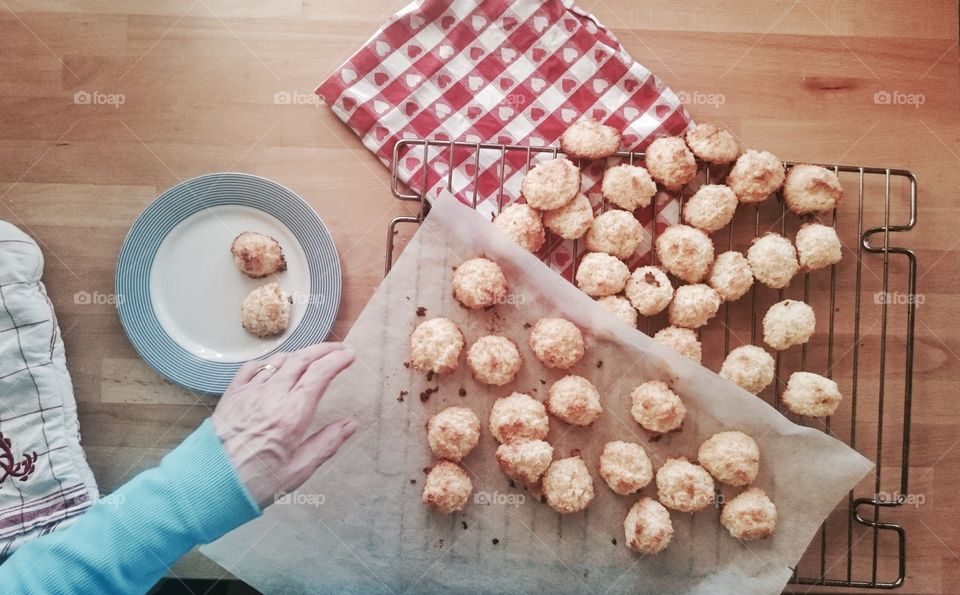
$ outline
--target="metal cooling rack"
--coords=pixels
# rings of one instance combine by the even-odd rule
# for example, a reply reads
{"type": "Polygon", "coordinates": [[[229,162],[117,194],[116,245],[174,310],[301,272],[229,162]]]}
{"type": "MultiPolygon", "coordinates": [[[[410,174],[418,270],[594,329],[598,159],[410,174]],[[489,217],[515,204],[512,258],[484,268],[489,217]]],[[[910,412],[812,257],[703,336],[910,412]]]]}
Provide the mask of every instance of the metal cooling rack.
{"type": "MultiPolygon", "coordinates": [[[[802,286],[796,278],[787,289],[778,291],[754,285],[749,295],[722,307],[722,341],[718,340],[716,321],[701,329],[705,365],[716,370],[731,347],[731,339],[745,343],[741,336],[749,333],[750,343],[757,344],[758,320],[769,304],[789,296],[829,307],[826,337],[819,332],[800,351],[797,369],[817,371],[838,381],[849,405],[849,418],[806,419],[784,412],[795,422],[825,430],[861,452],[877,465],[872,483],[865,479],[823,524],[790,579],[793,584],[838,587],[893,589],[903,585],[906,575],[906,533],[902,525],[880,515],[885,508],[902,515],[908,492],[914,327],[916,304],[916,257],[912,250],[891,244],[892,234],[912,230],[917,220],[918,183],[913,172],[900,169],[824,164],[840,176],[846,195],[844,202],[822,220],[836,228],[842,239],[850,236],[843,262],[828,269],[802,274],[802,286]]],[[[480,172],[480,153],[489,152],[499,161],[500,183],[498,212],[505,206],[503,196],[504,164],[509,153],[525,153],[527,169],[536,154],[562,155],[558,148],[429,140],[402,140],[395,146],[393,163],[416,150],[425,164],[439,156],[447,155],[447,187],[452,188],[454,150],[472,151],[475,172],[480,172]]],[[[788,222],[798,224],[798,218],[788,215],[781,195],[758,204],[739,208],[729,228],[711,235],[717,248],[746,250],[749,240],[771,229],[788,236],[788,222]]],[[[404,186],[393,167],[392,192],[397,199],[420,203],[418,215],[393,218],[388,228],[385,273],[391,269],[400,224],[419,224],[429,211],[429,202],[419,193],[404,186]]],[[[788,354],[776,354],[776,381],[760,395],[779,409],[781,389],[789,375],[788,354]]],[[[700,163],[700,180],[723,180],[727,169],[700,163]]],[[[648,335],[667,325],[663,315],[646,319],[648,335]]],[[[642,162],[643,152],[622,152],[617,155],[628,163],[642,162]]],[[[459,193],[477,204],[476,175],[473,187],[459,193]]],[[[574,263],[582,251],[578,241],[573,241],[574,263]]],[[[679,195],[680,207],[691,192],[685,188],[679,195]]],[[[655,199],[650,207],[654,222],[659,208],[655,199]]],[[[822,308],[818,312],[818,328],[822,328],[822,308]]],[[[426,187],[426,167],[421,187],[426,187]]]]}

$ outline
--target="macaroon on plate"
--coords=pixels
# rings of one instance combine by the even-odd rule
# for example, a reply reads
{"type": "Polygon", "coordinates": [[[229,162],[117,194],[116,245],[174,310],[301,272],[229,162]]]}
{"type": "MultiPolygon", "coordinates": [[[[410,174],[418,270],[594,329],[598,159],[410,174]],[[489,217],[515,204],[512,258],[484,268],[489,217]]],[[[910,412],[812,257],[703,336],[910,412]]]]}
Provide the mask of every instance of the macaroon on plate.
{"type": "Polygon", "coordinates": [[[318,214],[296,193],[268,179],[244,173],[225,172],[205,175],[182,182],[161,194],[137,217],[122,246],[116,273],[117,308],[125,332],[140,356],[156,371],[174,383],[195,392],[221,395],[242,363],[278,352],[291,351],[326,339],[338,312],[341,296],[341,269],[333,240],[318,214]],[[241,315],[246,296],[267,284],[279,284],[289,306],[284,308],[288,320],[281,333],[260,337],[244,328],[246,312],[241,315]],[[231,249],[235,238],[246,231],[270,237],[282,248],[285,267],[261,278],[253,278],[239,269],[231,249]]]}

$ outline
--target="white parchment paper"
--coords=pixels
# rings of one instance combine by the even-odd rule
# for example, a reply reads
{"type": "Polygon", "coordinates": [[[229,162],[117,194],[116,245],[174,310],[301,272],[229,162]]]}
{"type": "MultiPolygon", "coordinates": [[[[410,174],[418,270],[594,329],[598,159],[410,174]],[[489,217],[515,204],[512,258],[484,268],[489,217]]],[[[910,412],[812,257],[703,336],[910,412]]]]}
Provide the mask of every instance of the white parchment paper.
{"type": "MultiPolygon", "coordinates": [[[[262,516],[201,550],[240,578],[266,593],[384,592],[610,593],[779,593],[820,524],[841,499],[872,467],[872,463],[844,444],[818,430],[797,426],[761,400],[613,318],[592,300],[511,241],[483,217],[448,197],[438,202],[356,322],[345,341],[357,352],[357,363],[335,380],[322,402],[318,420],[348,414],[356,416],[361,428],[346,446],[297,491],[267,509],[262,516]],[[621,439],[643,443],[657,467],[668,455],[695,458],[699,444],[714,432],[734,428],[754,436],[761,449],[761,469],[757,482],[778,506],[779,523],[773,538],[744,544],[732,539],[719,522],[719,507],[710,507],[693,515],[671,512],[676,533],[669,547],[657,557],[643,557],[625,548],[622,521],[635,499],[610,492],[597,473],[600,453],[606,441],[621,439]],[[590,428],[574,428],[552,418],[549,437],[558,458],[578,448],[593,473],[597,497],[585,513],[560,515],[499,473],[494,456],[496,445],[485,425],[493,400],[514,390],[545,398],[549,384],[565,374],[541,367],[527,346],[527,324],[547,315],[569,318],[586,332],[587,354],[571,372],[592,379],[603,396],[604,415],[590,428]],[[474,383],[464,363],[455,375],[430,379],[405,367],[409,334],[420,321],[443,314],[459,324],[469,344],[484,334],[502,334],[516,341],[526,362],[515,382],[500,389],[474,383]],[[428,511],[419,501],[426,467],[434,461],[424,438],[426,418],[450,405],[471,407],[483,424],[480,446],[463,461],[474,481],[475,497],[462,514],[442,515],[428,511]],[[479,313],[462,309],[450,295],[452,268],[478,254],[499,262],[511,284],[509,302],[479,313]],[[631,418],[629,391],[650,378],[669,381],[689,409],[683,429],[654,442],[631,418]],[[423,402],[420,393],[435,388],[423,402]]],[[[652,484],[640,493],[656,497],[652,484]]],[[[726,498],[737,493],[724,487],[726,498]]]]}

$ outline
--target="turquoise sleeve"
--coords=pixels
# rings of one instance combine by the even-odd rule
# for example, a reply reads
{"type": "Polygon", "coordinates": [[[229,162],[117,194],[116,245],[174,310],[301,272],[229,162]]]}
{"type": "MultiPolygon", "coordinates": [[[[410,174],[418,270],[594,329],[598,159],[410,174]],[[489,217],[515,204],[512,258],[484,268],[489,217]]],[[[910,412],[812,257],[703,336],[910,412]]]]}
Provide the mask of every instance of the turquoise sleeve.
{"type": "Polygon", "coordinates": [[[0,593],[22,593],[29,594],[144,593],[162,578],[170,565],[194,546],[210,542],[259,515],[260,509],[238,477],[208,419],[179,446],[163,458],[161,464],[140,474],[92,507],[73,525],[24,545],[0,565],[0,593]]]}

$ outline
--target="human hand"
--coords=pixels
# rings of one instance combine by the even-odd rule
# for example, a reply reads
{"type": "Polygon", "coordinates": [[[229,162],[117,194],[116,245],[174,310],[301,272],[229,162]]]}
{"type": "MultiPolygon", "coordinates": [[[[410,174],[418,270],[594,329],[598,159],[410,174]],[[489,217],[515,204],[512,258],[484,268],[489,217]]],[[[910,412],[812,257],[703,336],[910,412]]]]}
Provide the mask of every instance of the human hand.
{"type": "Polygon", "coordinates": [[[355,431],[357,426],[352,418],[344,418],[329,423],[313,434],[308,434],[320,400],[330,381],[355,361],[353,352],[340,343],[321,343],[293,352],[276,354],[262,360],[250,361],[243,365],[220,400],[212,417],[213,426],[240,478],[256,501],[264,508],[271,503],[279,491],[289,492],[299,487],[324,462],[336,453],[339,448],[355,431]]]}

